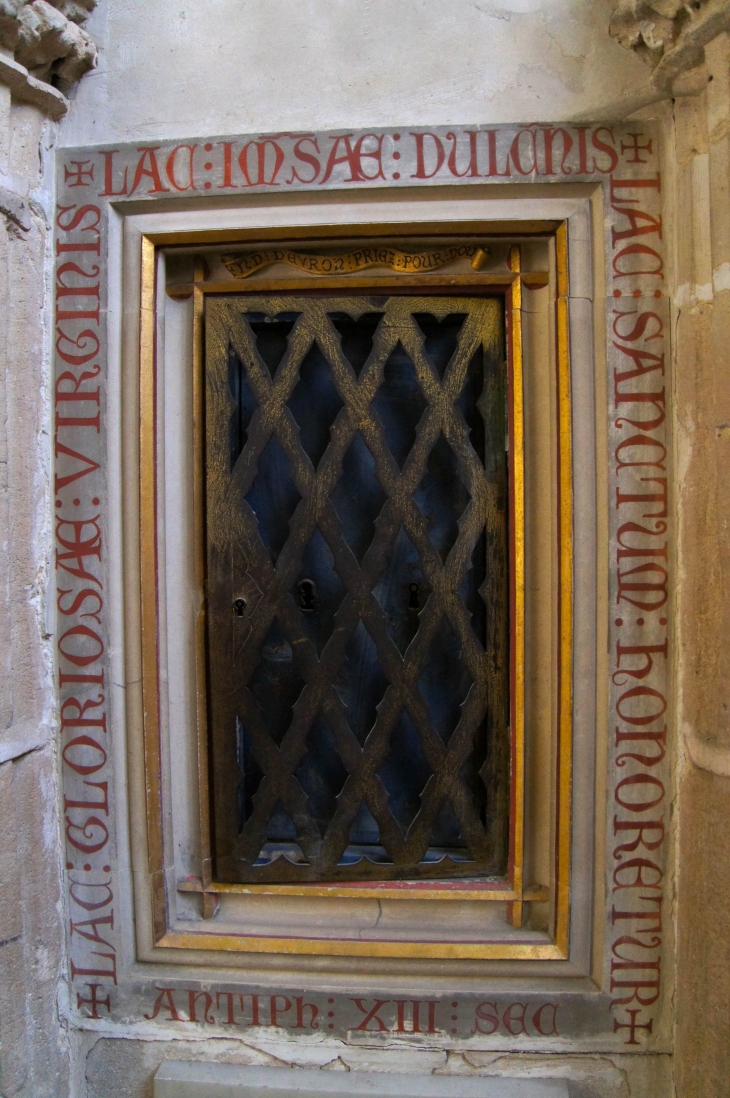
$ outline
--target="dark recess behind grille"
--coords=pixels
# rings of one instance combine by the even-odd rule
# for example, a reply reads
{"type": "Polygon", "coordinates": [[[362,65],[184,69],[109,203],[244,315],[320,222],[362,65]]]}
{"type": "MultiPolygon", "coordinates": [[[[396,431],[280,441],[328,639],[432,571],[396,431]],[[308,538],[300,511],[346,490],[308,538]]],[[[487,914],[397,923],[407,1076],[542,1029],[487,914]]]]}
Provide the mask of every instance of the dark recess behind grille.
{"type": "Polygon", "coordinates": [[[504,874],[507,854],[509,781],[506,388],[502,303],[486,297],[312,297],[296,295],[208,299],[206,318],[206,444],[209,686],[216,876],[221,881],[259,883],[471,877],[504,874]]]}

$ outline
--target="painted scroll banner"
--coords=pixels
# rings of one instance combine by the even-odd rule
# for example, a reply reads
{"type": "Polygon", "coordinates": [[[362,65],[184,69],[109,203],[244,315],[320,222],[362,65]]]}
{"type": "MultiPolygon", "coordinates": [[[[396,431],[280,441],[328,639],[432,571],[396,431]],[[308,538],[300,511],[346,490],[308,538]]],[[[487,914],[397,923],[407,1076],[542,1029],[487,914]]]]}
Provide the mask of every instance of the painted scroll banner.
{"type": "Polygon", "coordinates": [[[469,258],[473,269],[480,270],[487,258],[489,251],[476,245],[460,244],[435,250],[412,253],[406,253],[390,247],[378,247],[364,248],[337,255],[320,255],[297,252],[286,249],[268,249],[244,253],[222,255],[222,262],[234,277],[243,279],[268,266],[279,263],[285,263],[303,272],[318,275],[352,274],[377,266],[386,266],[397,272],[406,274],[427,272],[459,259],[469,258]]]}

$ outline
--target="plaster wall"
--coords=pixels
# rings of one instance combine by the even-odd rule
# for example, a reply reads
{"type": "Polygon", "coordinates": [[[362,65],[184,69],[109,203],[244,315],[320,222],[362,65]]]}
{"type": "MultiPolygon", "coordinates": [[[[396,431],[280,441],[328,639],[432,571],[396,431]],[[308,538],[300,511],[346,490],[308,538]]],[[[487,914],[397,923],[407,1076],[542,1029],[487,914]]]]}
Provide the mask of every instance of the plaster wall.
{"type": "Polygon", "coordinates": [[[547,121],[622,117],[657,96],[647,85],[645,65],[607,36],[613,0],[382,0],[166,0],[102,0],[85,26],[100,48],[99,66],[82,80],[61,131],[61,143],[69,146],[170,138],[212,133],[245,133],[389,126],[547,121]]]}

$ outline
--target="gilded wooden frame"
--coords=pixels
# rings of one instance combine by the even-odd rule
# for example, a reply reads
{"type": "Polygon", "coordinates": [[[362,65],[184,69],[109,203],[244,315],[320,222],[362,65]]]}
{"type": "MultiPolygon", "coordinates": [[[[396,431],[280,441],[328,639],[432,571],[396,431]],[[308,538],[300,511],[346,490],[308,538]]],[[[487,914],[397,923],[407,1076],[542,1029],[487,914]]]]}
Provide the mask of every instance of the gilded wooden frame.
{"type": "MultiPolygon", "coordinates": [[[[160,733],[158,614],[156,403],[157,347],[157,249],[164,245],[274,239],[284,232],[163,233],[143,235],[141,247],[139,466],[142,685],[148,860],[155,945],[162,947],[256,953],[292,953],[313,955],[512,960],[561,960],[569,956],[572,742],[573,533],[567,227],[566,222],[515,222],[467,226],[469,235],[553,236],[555,245],[557,296],[555,307],[557,394],[558,544],[558,690],[555,872],[551,924],[553,943],[374,941],[329,938],[277,937],[218,934],[212,928],[186,934],[169,930],[164,876],[160,733]]],[[[505,293],[511,426],[510,504],[511,508],[511,635],[512,757],[509,887],[435,888],[432,882],[358,886],[354,885],[227,885],[213,880],[210,850],[204,609],[196,620],[197,680],[197,749],[202,878],[182,884],[182,890],[202,893],[204,918],[214,915],[219,893],[356,897],[360,898],[506,901],[512,926],[521,927],[524,902],[546,900],[545,890],[526,887],[523,879],[525,731],[524,726],[524,649],[525,627],[524,547],[525,543],[522,300],[523,285],[546,285],[545,274],[520,271],[520,247],[513,246],[506,274],[356,276],[255,279],[256,292],[326,288],[330,290],[431,286],[492,287],[505,293]]],[[[205,569],[203,517],[203,316],[205,295],[254,289],[253,283],[205,283],[202,262],[196,261],[194,286],[193,400],[195,465],[195,571],[202,588],[205,569]]],[[[398,235],[456,235],[467,227],[451,223],[397,228],[398,235]]],[[[358,226],[317,228],[316,237],[357,236],[358,226]]],[[[394,226],[362,226],[359,231],[370,236],[393,235],[394,226]]],[[[289,239],[301,234],[288,229],[289,239]]]]}

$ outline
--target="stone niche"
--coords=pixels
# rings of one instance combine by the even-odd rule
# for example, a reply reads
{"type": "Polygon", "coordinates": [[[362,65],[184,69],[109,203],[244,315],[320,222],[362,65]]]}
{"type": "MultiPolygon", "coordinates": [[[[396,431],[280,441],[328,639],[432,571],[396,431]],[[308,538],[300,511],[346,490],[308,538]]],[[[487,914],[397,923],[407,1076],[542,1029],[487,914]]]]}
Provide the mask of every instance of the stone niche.
{"type": "Polygon", "coordinates": [[[74,1026],[106,1030],[87,1059],[95,1097],[108,1093],[112,1078],[148,1081],[162,1060],[235,1061],[433,1075],[426,1089],[445,1073],[514,1076],[513,1051],[527,1075],[510,1085],[527,1095],[547,1062],[553,1075],[534,1093],[645,1094],[644,1073],[665,1073],[670,1045],[671,918],[659,921],[657,881],[671,870],[672,833],[654,824],[670,771],[636,744],[662,745],[668,620],[663,481],[649,492],[658,522],[645,522],[647,483],[665,448],[662,396],[649,385],[666,336],[667,314],[661,237],[661,131],[644,122],[620,126],[489,127],[313,135],[225,136],[131,147],[65,149],[59,162],[56,510],[59,560],[64,576],[57,633],[68,844],[66,869],[74,1026]],[[338,293],[365,277],[372,292],[391,292],[401,277],[503,296],[512,421],[507,436],[523,557],[514,566],[515,667],[511,701],[514,788],[510,871],[487,895],[478,879],[455,899],[429,883],[428,900],[392,887],[232,883],[217,875],[205,781],[205,659],[196,663],[205,623],[196,541],[200,527],[201,326],[208,302],[234,294],[330,292],[333,259],[345,265],[338,293]],[[650,850],[638,873],[635,851],[643,833],[650,850]]]}

